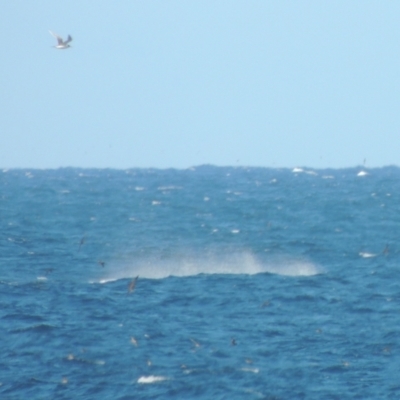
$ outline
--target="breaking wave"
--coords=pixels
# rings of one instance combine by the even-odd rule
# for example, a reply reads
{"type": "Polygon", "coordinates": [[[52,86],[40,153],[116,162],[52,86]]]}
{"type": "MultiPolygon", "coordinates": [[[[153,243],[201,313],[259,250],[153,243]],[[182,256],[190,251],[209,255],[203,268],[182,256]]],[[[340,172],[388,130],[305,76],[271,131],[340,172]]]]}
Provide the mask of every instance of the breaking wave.
{"type": "Polygon", "coordinates": [[[322,268],[307,260],[284,257],[280,257],[270,261],[260,261],[251,252],[243,252],[224,256],[216,255],[182,256],[173,256],[162,259],[143,259],[120,262],[114,264],[110,263],[108,270],[104,270],[104,274],[97,282],[104,283],[121,279],[134,277],[139,275],[141,278],[156,279],[162,279],[171,276],[185,277],[201,274],[246,274],[251,275],[263,273],[268,273],[289,276],[311,276],[319,274],[323,272],[322,268]]]}

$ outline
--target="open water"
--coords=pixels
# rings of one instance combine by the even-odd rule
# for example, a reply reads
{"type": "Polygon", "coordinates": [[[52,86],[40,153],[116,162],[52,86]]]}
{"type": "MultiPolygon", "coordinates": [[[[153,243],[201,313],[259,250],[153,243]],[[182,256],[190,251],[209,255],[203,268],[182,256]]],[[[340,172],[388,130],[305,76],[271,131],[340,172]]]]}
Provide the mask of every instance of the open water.
{"type": "Polygon", "coordinates": [[[0,399],[400,399],[400,169],[396,167],[377,169],[358,168],[334,170],[243,168],[202,166],[185,170],[132,169],[128,170],[73,169],[43,170],[0,170],[0,399]],[[138,276],[135,288],[129,292],[129,284],[138,276]]]}

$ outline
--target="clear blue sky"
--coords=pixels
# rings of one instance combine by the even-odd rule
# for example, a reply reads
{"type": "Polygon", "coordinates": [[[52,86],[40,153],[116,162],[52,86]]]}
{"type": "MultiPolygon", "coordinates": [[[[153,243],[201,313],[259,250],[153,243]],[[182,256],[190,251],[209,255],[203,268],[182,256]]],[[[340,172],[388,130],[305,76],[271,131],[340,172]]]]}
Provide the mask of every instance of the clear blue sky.
{"type": "Polygon", "coordinates": [[[347,1],[187,0],[53,1],[14,0],[3,3],[0,18],[1,63],[0,68],[0,167],[56,168],[65,166],[127,168],[132,167],[183,168],[201,164],[285,167],[306,166],[315,168],[356,166],[364,162],[371,167],[400,164],[400,1],[347,1]],[[73,36],[72,49],[54,50],[55,40],[48,32],[49,28],[63,37],[73,36]]]}

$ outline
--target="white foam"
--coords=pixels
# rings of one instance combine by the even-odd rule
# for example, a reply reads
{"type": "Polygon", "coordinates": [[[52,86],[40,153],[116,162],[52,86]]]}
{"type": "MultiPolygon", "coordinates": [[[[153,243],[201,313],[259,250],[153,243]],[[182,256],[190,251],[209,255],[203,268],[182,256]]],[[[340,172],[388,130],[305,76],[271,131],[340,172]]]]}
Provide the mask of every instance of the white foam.
{"type": "Polygon", "coordinates": [[[159,376],[151,375],[149,376],[141,376],[137,381],[137,383],[145,384],[149,384],[163,381],[168,380],[168,378],[163,376],[159,376]]]}
{"type": "Polygon", "coordinates": [[[292,172],[295,173],[304,173],[310,175],[317,176],[318,174],[318,173],[312,170],[305,170],[301,168],[296,167],[294,168],[293,168],[292,172]]]}
{"type": "Polygon", "coordinates": [[[160,186],[156,189],[160,191],[179,190],[183,188],[179,186],[177,186],[171,185],[169,186],[160,186]]]}
{"type": "Polygon", "coordinates": [[[108,272],[104,271],[107,275],[103,276],[98,281],[91,281],[103,284],[122,279],[126,279],[136,277],[151,279],[162,279],[171,276],[183,277],[201,274],[246,274],[251,275],[263,273],[269,273],[287,276],[311,276],[319,274],[323,272],[320,267],[310,261],[303,259],[298,259],[291,257],[281,257],[266,261],[261,261],[249,251],[235,252],[225,250],[224,255],[218,254],[199,254],[176,255],[161,259],[138,259],[116,263],[108,262],[109,268],[108,272]]]}
{"type": "Polygon", "coordinates": [[[259,369],[257,368],[244,367],[240,369],[245,372],[251,372],[256,374],[259,373],[259,369]]]}
{"type": "Polygon", "coordinates": [[[364,176],[369,175],[368,172],[362,170],[356,175],[361,177],[364,176]]]}
{"type": "Polygon", "coordinates": [[[265,272],[281,275],[288,276],[311,276],[320,274],[322,272],[321,269],[314,264],[308,261],[302,260],[289,259],[285,261],[283,260],[272,264],[267,267],[265,272]]]}
{"type": "MultiPolygon", "coordinates": [[[[121,278],[110,278],[108,279],[102,279],[97,283],[104,284],[111,282],[117,281],[117,280],[121,278]]],[[[98,282],[92,281],[89,283],[96,283],[98,282]]]]}
{"type": "Polygon", "coordinates": [[[378,255],[376,254],[365,252],[360,252],[359,255],[363,258],[370,258],[375,257],[378,255]]]}

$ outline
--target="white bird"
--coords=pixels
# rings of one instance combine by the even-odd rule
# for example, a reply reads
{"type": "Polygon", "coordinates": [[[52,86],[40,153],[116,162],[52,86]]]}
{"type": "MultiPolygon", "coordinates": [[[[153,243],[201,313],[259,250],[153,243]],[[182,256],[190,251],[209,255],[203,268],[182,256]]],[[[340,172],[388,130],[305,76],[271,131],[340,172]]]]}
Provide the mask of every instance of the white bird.
{"type": "Polygon", "coordinates": [[[67,40],[64,41],[62,38],[51,31],[49,31],[51,35],[55,37],[56,38],[58,43],[56,44],[58,45],[52,47],[55,47],[57,49],[66,49],[70,47],[69,42],[73,41],[72,40],[72,38],[69,34],[67,40]]]}

